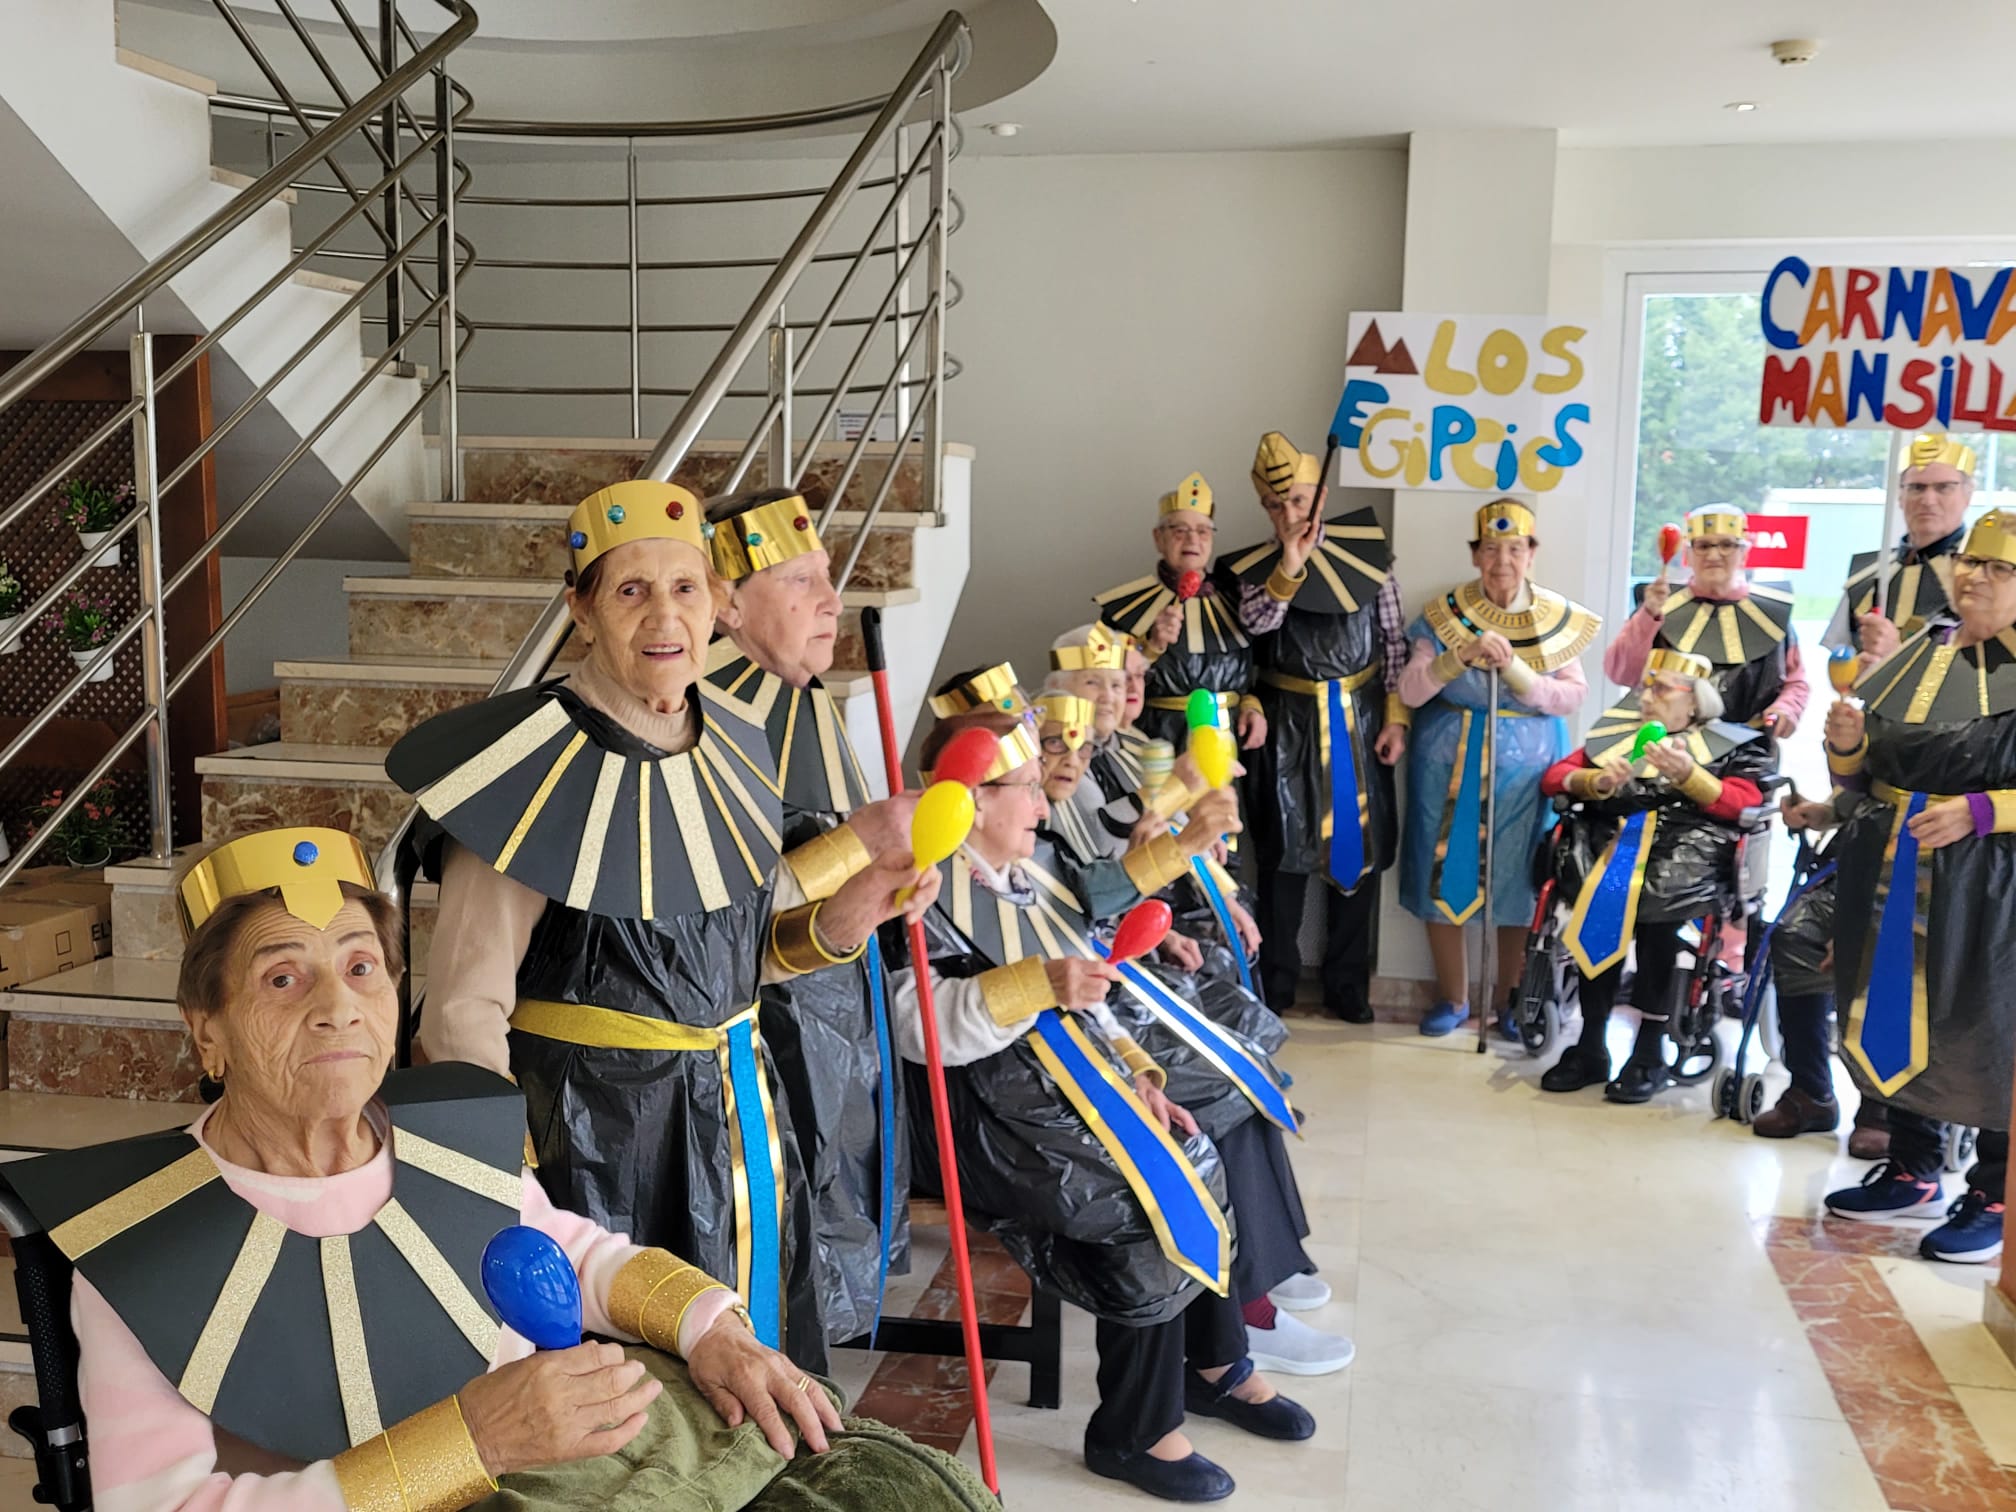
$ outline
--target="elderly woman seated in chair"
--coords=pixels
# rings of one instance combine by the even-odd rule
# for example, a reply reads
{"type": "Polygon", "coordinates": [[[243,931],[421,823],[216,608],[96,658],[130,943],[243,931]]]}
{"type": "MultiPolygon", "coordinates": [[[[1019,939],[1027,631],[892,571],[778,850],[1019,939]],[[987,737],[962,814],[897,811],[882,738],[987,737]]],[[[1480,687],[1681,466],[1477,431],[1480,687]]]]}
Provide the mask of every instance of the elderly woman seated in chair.
{"type": "Polygon", "coordinates": [[[71,1307],[98,1512],[221,1508],[300,1512],[448,1512],[469,1506],[556,1509],[667,1502],[722,1507],[978,1507],[992,1502],[956,1462],[876,1424],[841,1419],[830,1391],[755,1339],[736,1293],[663,1250],[644,1249],[552,1205],[524,1166],[525,1102],[508,1080],[466,1063],[388,1072],[398,1021],[401,936],[354,837],[332,830],[285,830],[229,842],[192,867],[178,887],[189,938],[177,998],[206,1073],[224,1092],[187,1130],[46,1157],[11,1167],[9,1179],[76,1267],[71,1307]],[[486,1246],[514,1224],[548,1235],[577,1279],[588,1342],[540,1352],[504,1322],[484,1286],[486,1246]]]}

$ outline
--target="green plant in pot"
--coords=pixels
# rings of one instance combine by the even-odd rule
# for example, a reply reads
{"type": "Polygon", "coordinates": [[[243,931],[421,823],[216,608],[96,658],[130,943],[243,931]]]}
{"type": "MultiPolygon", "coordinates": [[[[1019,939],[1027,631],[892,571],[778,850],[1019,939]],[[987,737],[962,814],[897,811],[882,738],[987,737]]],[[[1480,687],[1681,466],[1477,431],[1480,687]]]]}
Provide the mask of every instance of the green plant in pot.
{"type": "MultiPolygon", "coordinates": [[[[80,543],[88,552],[100,547],[106,535],[133,510],[136,495],[130,482],[110,487],[87,478],[77,477],[69,480],[57,490],[58,506],[54,516],[55,523],[67,524],[77,532],[80,543]]],[[[115,544],[104,549],[96,558],[94,566],[102,568],[117,567],[121,558],[121,545],[115,544]]]]}
{"type": "MultiPolygon", "coordinates": [[[[105,596],[74,589],[56,610],[44,618],[43,627],[53,632],[81,669],[87,667],[113,638],[117,628],[111,600],[105,596]]],[[[116,656],[108,656],[88,674],[87,682],[108,681],[113,675],[116,656]]]]}
{"type": "Polygon", "coordinates": [[[26,589],[5,560],[0,560],[0,655],[13,654],[21,648],[15,629],[27,599],[26,589]]]}
{"type": "MultiPolygon", "coordinates": [[[[45,839],[36,858],[38,863],[82,867],[103,867],[137,849],[128,826],[119,810],[119,792],[111,781],[102,781],[86,793],[82,801],[45,839]]],[[[64,790],[56,789],[28,812],[31,836],[39,833],[65,797],[64,790]]]]}

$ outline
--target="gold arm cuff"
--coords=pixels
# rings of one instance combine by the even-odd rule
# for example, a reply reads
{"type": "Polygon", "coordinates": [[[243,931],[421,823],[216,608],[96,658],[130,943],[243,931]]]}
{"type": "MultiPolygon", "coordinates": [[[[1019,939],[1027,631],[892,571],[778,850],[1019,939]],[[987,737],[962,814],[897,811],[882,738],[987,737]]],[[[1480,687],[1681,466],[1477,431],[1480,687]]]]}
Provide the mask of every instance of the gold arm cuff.
{"type": "Polygon", "coordinates": [[[1411,729],[1412,719],[1412,710],[1398,693],[1389,691],[1385,696],[1384,707],[1384,722],[1389,725],[1397,725],[1411,729]]]}
{"type": "Polygon", "coordinates": [[[1167,1074],[1138,1043],[1130,1038],[1123,1038],[1116,1043],[1114,1047],[1129,1077],[1148,1077],[1158,1089],[1166,1087],[1167,1074]]]}
{"type": "Polygon", "coordinates": [[[1456,681],[1468,670],[1460,655],[1453,648],[1445,650],[1436,656],[1431,665],[1431,672],[1439,682],[1446,685],[1456,681]]]}
{"type": "Polygon", "coordinates": [[[1057,1007],[1058,1003],[1041,958],[1029,957],[1010,965],[988,969],[976,978],[985,1005],[994,1022],[1001,1027],[1012,1027],[1047,1009],[1057,1007]]]}
{"type": "Polygon", "coordinates": [[[782,859],[810,901],[817,902],[830,897],[850,879],[871,864],[872,856],[865,844],[849,826],[844,823],[785,853],[782,859]]]}
{"type": "Polygon", "coordinates": [[[1265,582],[1265,588],[1270,597],[1279,602],[1291,602],[1309,575],[1306,565],[1299,574],[1291,577],[1283,572],[1278,562],[1265,582]]]}
{"type": "Polygon", "coordinates": [[[1250,710],[1258,712],[1263,710],[1263,706],[1257,696],[1249,692],[1240,694],[1236,708],[1242,713],[1250,710]]]}
{"type": "Polygon", "coordinates": [[[1993,833],[2016,833],[2016,789],[1989,790],[1987,795],[1990,800],[1993,812],[1993,833]]]}
{"type": "Polygon", "coordinates": [[[1188,870],[1188,858],[1183,852],[1174,835],[1163,833],[1155,836],[1143,844],[1130,849],[1122,856],[1122,865],[1129,879],[1144,897],[1151,896],[1173,882],[1188,870]]]}
{"type": "Polygon", "coordinates": [[[337,1455],[332,1463],[348,1512],[458,1512],[498,1489],[476,1450],[456,1398],[452,1396],[402,1420],[376,1436],[337,1455]]]}
{"type": "Polygon", "coordinates": [[[1531,690],[1541,677],[1526,662],[1514,657],[1501,672],[1506,684],[1515,695],[1523,696],[1531,690]]]}
{"type": "Polygon", "coordinates": [[[824,901],[801,905],[774,916],[771,929],[770,953],[774,962],[782,969],[798,975],[809,974],[833,965],[848,964],[858,959],[865,949],[866,940],[846,954],[833,954],[818,937],[817,918],[824,901]]]}
{"type": "Polygon", "coordinates": [[[1238,886],[1236,881],[1217,860],[1213,855],[1206,853],[1201,859],[1203,865],[1210,874],[1228,903],[1236,901],[1238,886]]]}
{"type": "Polygon", "coordinates": [[[1678,788],[1681,793],[1704,808],[1710,806],[1720,797],[1723,787],[1722,782],[1697,764],[1678,788]]]}
{"type": "Polygon", "coordinates": [[[1831,745],[1824,742],[1829,773],[1837,778],[1858,775],[1865,764],[1868,748],[1866,733],[1854,750],[1847,753],[1837,752],[1831,745]]]}
{"type": "Polygon", "coordinates": [[[1190,790],[1180,781],[1172,777],[1166,781],[1158,792],[1143,805],[1147,811],[1166,821],[1173,820],[1174,816],[1201,798],[1208,789],[1190,790]]]}
{"type": "Polygon", "coordinates": [[[729,1289],[703,1271],[661,1249],[652,1248],[635,1255],[620,1268],[612,1284],[607,1309],[611,1321],[619,1331],[641,1338],[653,1347],[676,1355],[681,1324],[693,1303],[708,1292],[729,1289]]]}
{"type": "Polygon", "coordinates": [[[1571,771],[1567,776],[1565,785],[1570,796],[1587,799],[1599,796],[1596,783],[1601,774],[1596,768],[1581,768],[1571,771]]]}

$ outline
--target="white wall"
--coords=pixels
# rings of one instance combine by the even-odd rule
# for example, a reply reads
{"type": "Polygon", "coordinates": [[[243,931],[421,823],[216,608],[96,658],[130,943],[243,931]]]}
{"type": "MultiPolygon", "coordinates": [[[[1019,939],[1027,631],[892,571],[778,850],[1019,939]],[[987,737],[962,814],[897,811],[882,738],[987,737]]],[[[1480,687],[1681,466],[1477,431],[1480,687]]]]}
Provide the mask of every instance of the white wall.
{"type": "MultiPolygon", "coordinates": [[[[232,693],[276,686],[273,663],[283,660],[341,659],[348,655],[347,598],[341,587],[344,576],[393,576],[404,569],[381,561],[349,561],[302,556],[295,559],[225,639],[226,687],[232,693]]],[[[272,564],[271,559],[223,557],[220,602],[228,614],[272,564]]]]}

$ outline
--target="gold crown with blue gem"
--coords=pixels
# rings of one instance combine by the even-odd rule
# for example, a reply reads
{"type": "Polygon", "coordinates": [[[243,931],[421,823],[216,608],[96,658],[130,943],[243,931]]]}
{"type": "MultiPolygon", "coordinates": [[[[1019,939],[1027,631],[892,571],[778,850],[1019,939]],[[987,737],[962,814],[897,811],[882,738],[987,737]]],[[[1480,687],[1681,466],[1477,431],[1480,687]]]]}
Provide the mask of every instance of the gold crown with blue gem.
{"type": "Polygon", "coordinates": [[[1481,542],[1496,538],[1528,537],[1537,539],[1537,524],[1535,515],[1529,508],[1511,499],[1499,499],[1478,509],[1475,518],[1475,539],[1481,542]]]}
{"type": "Polygon", "coordinates": [[[759,505],[717,525],[706,520],[700,498],[679,485],[651,480],[632,480],[604,487],[580,502],[568,517],[568,544],[576,577],[596,559],[619,546],[640,540],[665,539],[687,544],[707,557],[716,574],[732,582],[822,547],[803,497],[796,495],[759,505]]]}
{"type": "Polygon", "coordinates": [[[995,711],[1027,716],[1030,706],[1019,686],[1012,664],[1004,662],[977,672],[954,687],[931,697],[929,706],[934,716],[941,719],[981,711],[995,711]]]}
{"type": "Polygon", "coordinates": [[[345,903],[342,884],[349,883],[367,891],[376,888],[368,856],[354,834],[333,829],[296,826],[245,836],[222,844],[191,865],[178,881],[176,892],[185,938],[192,935],[229,897],[276,890],[286,911],[315,929],[325,929],[345,903]]]}
{"type": "Polygon", "coordinates": [[[1177,512],[1193,512],[1209,518],[1214,515],[1214,501],[1211,488],[1200,473],[1193,471],[1172,491],[1161,496],[1158,510],[1159,516],[1164,518],[1177,512]]]}
{"type": "Polygon", "coordinates": [[[1684,519],[1687,540],[1722,539],[1747,540],[1748,528],[1747,514],[1735,505],[1726,503],[1717,503],[1700,507],[1688,513],[1684,519]]]}

